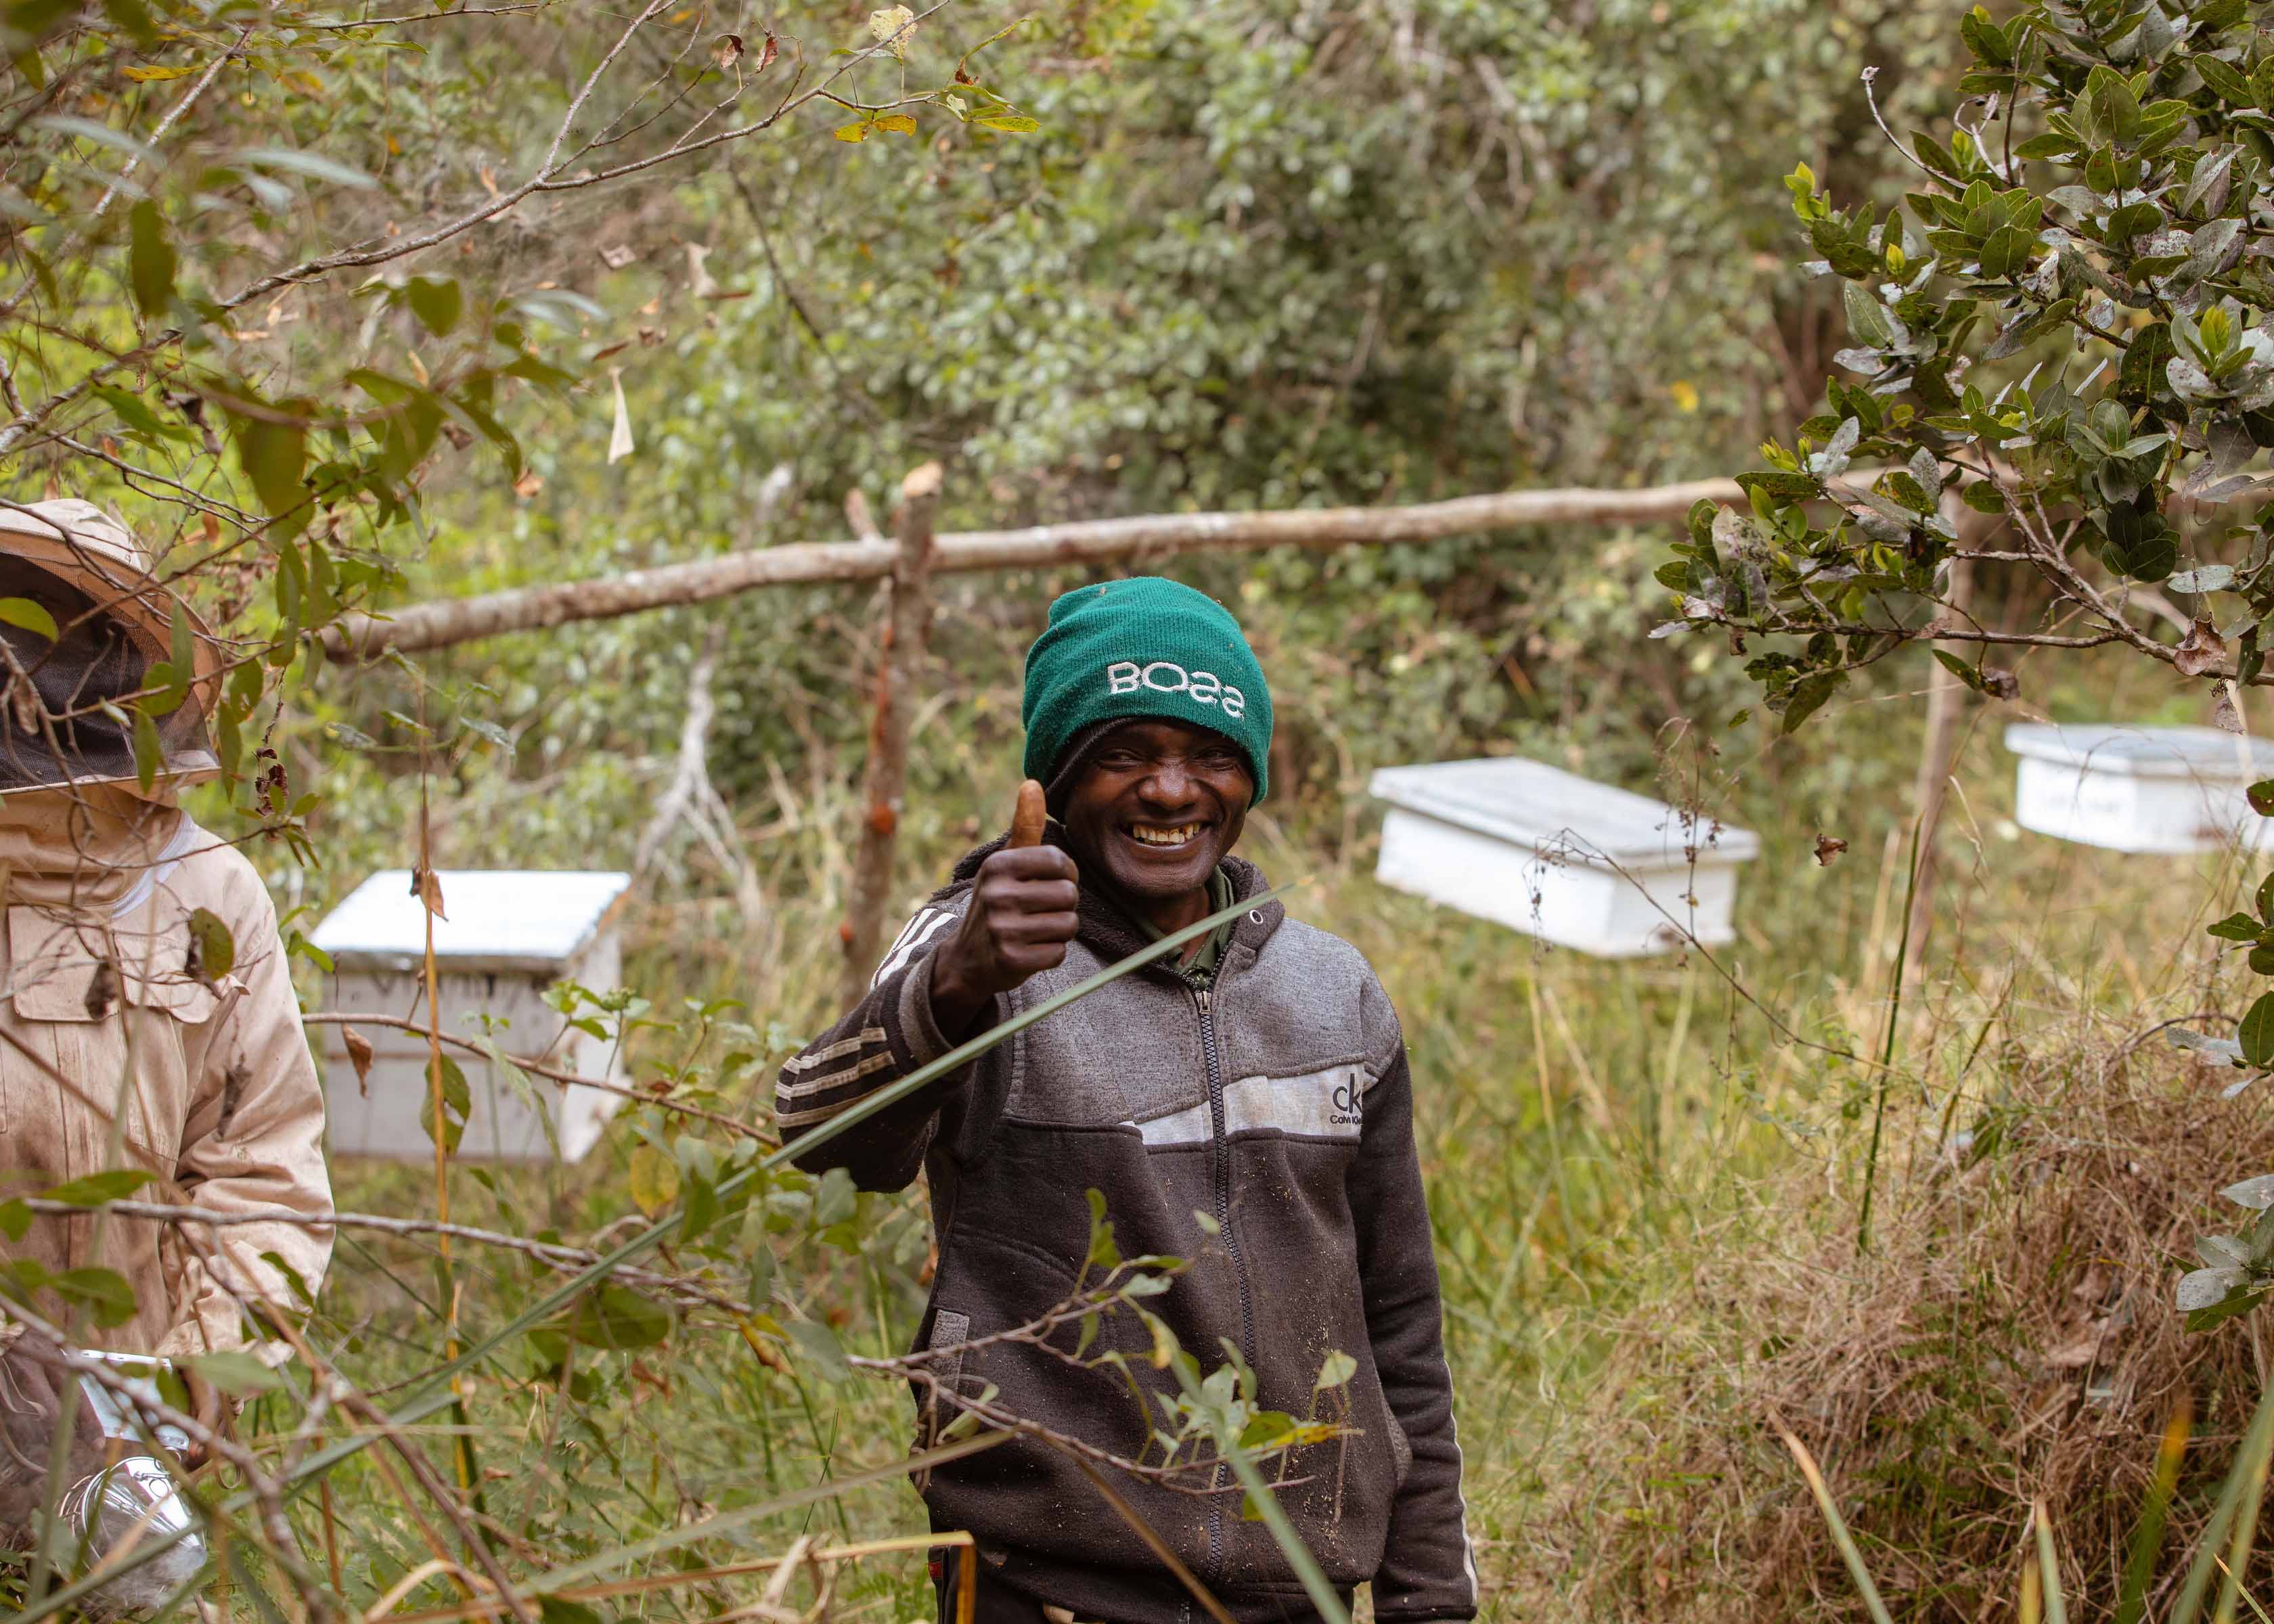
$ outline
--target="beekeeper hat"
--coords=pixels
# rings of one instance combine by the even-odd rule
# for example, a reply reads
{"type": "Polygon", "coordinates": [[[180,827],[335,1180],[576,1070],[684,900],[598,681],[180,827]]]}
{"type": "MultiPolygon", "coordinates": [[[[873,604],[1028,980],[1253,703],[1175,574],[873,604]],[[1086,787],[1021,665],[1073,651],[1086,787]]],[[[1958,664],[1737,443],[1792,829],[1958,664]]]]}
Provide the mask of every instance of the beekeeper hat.
{"type": "Polygon", "coordinates": [[[139,782],[130,727],[89,703],[90,699],[121,698],[144,688],[149,666],[172,659],[177,615],[185,621],[192,665],[185,703],[154,720],[160,738],[163,776],[175,786],[216,777],[220,766],[207,744],[205,726],[221,681],[219,643],[209,627],[153,575],[149,556],[119,520],[87,500],[73,498],[0,507],[0,553],[21,581],[26,566],[60,585],[65,613],[55,615],[64,637],[52,650],[37,633],[8,632],[50,716],[71,713],[69,726],[58,730],[69,760],[59,766],[44,729],[24,730],[18,706],[0,706],[0,793],[64,783],[139,782]],[[105,623],[124,635],[125,650],[99,634],[105,623]],[[87,620],[89,610],[100,611],[102,620],[87,620]]]}

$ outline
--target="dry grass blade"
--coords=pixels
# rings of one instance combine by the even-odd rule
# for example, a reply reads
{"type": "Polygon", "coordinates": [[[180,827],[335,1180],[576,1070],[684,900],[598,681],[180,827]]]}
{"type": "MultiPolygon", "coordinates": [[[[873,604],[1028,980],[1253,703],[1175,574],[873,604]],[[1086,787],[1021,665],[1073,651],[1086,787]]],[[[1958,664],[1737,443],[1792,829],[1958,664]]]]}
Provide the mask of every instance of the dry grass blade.
{"type": "Polygon", "coordinates": [[[2065,1598],[2059,1575],[2058,1555],[2050,1520],[2042,1500],[2033,1503],[2031,1522],[2034,1530],[2037,1572],[2041,1577],[2045,1624],[2067,1624],[2065,1598]]]}
{"type": "Polygon", "coordinates": [[[1816,1462],[1805,1447],[1777,1415],[1770,1415],[1771,1424],[1792,1455],[1816,1500],[1841,1555],[1875,1624],[1893,1624],[1893,1620],[1863,1560],[1861,1553],[1835,1505],[1816,1462]]]}

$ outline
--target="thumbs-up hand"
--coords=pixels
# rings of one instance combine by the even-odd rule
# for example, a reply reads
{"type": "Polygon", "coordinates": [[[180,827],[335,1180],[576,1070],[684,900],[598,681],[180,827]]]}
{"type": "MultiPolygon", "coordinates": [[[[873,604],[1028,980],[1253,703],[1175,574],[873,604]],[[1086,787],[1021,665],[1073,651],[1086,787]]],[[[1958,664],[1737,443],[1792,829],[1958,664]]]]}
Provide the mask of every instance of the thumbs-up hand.
{"type": "Polygon", "coordinates": [[[1034,974],[1061,964],[1078,926],[1078,871],[1071,856],[1058,847],[1042,844],[1046,816],[1043,786],[1030,779],[1020,786],[1007,844],[983,861],[959,928],[933,959],[931,989],[934,1013],[943,1033],[951,1037],[965,1036],[996,996],[1016,987],[1034,974]]]}

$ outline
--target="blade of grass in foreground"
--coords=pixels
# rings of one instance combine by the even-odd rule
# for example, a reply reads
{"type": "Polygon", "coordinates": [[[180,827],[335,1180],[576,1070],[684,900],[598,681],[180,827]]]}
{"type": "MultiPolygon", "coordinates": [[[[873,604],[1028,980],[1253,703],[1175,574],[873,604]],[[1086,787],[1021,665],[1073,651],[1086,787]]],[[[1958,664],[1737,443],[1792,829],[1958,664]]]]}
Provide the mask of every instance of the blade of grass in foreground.
{"type": "MultiPolygon", "coordinates": [[[[1234,903],[1153,944],[947,1053],[767,1156],[755,1167],[719,1182],[718,1194],[729,1194],[756,1177],[808,1152],[930,1083],[959,1069],[1034,1023],[1290,890],[1300,881],[1234,903]]],[[[661,1243],[679,1226],[681,1215],[675,1207],[425,1377],[386,1417],[390,1428],[406,1427],[454,1404],[453,1379],[563,1309],[621,1266],[661,1243]]],[[[52,1591],[30,1610],[16,1616],[19,1624],[35,1624],[106,1583],[153,1560],[186,1536],[184,1530],[143,1544],[115,1568],[52,1591]]],[[[377,1440],[380,1432],[365,1431],[312,1453],[282,1479],[288,1490],[297,1491],[377,1440]]],[[[252,1496],[241,1491],[222,1506],[226,1515],[251,1507],[252,1496]]]]}
{"type": "Polygon", "coordinates": [[[2145,1613],[2146,1597],[2154,1572],[2169,1507],[2174,1494],[2191,1427],[2191,1398],[2184,1394],[2166,1426],[2158,1452],[2157,1468],[2132,1540],[2113,1624],[2141,1624],[2145,1613]]]}
{"type": "Polygon", "coordinates": [[[2242,1596],[2242,1585],[2255,1539],[2268,1475],[2270,1451],[2260,1450],[2238,1508],[2230,1554],[2227,1560],[2219,1601],[2214,1616],[2216,1624],[2235,1624],[2237,1604],[2242,1596]]]}
{"type": "Polygon", "coordinates": [[[1815,1461],[1800,1440],[1773,1414],[1770,1422],[1795,1458],[1817,1501],[1835,1542],[1875,1624],[1893,1624],[1893,1620],[1863,1561],[1862,1555],[1836,1507],[1815,1461]]]}
{"type": "Polygon", "coordinates": [[[2219,1545],[2226,1539],[2246,1492],[2250,1492],[2255,1507],[2257,1496],[2252,1485],[2263,1486],[2263,1475],[2270,1452],[2274,1450],[2274,1380],[2269,1380],[2208,1522],[2200,1535],[2195,1556],[2183,1590],[2166,1624],[2195,1624],[2219,1559],[2219,1545]]]}
{"type": "Polygon", "coordinates": [[[2034,1528],[2038,1570],[2042,1579],[2045,1624],[2067,1624],[2064,1594],[2060,1581],[2057,1553],[2051,1523],[2042,1500],[2033,1502],[2031,1521],[2034,1528]]]}

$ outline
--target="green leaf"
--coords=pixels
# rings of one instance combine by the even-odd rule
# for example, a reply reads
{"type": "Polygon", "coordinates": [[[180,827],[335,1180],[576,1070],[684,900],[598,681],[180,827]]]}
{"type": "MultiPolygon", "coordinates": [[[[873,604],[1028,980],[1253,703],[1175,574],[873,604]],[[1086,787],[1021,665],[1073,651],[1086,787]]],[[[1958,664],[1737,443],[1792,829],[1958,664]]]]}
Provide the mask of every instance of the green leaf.
{"type": "Polygon", "coordinates": [[[2137,139],[2141,132],[2141,109],[2127,79],[2110,67],[2095,66],[2089,76],[2084,94],[2095,120],[2111,141],[2127,145],[2137,139]]]}
{"type": "Polygon", "coordinates": [[[272,147],[244,149],[231,154],[231,162],[263,169],[280,169],[359,190],[374,189],[378,181],[363,171],[314,153],[272,147]]]}
{"type": "Polygon", "coordinates": [[[108,1329],[126,1323],[134,1318],[138,1306],[136,1296],[126,1280],[116,1271],[105,1267],[81,1267],[50,1275],[46,1283],[50,1289],[67,1300],[87,1309],[96,1327],[108,1329]]]}
{"type": "Polygon", "coordinates": [[[685,1197],[679,1239],[681,1244],[690,1244],[712,1226],[719,1216],[721,1204],[714,1183],[707,1178],[689,1176],[684,1185],[685,1197]]]}
{"type": "Polygon", "coordinates": [[[2009,66],[2013,60],[2011,44],[2004,32],[1999,28],[1984,8],[1978,5],[1960,19],[1960,29],[1962,38],[1979,61],[1993,66],[2009,66]]]}
{"type": "Polygon", "coordinates": [[[0,1202],[0,1234],[11,1242],[20,1242],[28,1232],[35,1216],[32,1209],[19,1198],[0,1202]]]}
{"type": "MultiPolygon", "coordinates": [[[[471,1092],[462,1068],[454,1058],[445,1054],[439,1058],[439,1065],[443,1116],[443,1148],[454,1154],[461,1144],[471,1109],[471,1092]]],[[[431,1141],[434,1134],[433,1083],[428,1079],[426,1094],[420,1102],[419,1119],[431,1141]]]]}
{"type": "Polygon", "coordinates": [[[230,424],[240,465],[251,481],[265,512],[273,516],[286,513],[302,501],[305,493],[301,481],[306,456],[306,429],[298,422],[281,422],[231,413],[230,424]]]}
{"type": "Polygon", "coordinates": [[[1276,1447],[1294,1434],[1298,1424],[1292,1416],[1284,1411],[1264,1410],[1252,1416],[1241,1431],[1239,1440],[1241,1448],[1250,1450],[1276,1447]]]}
{"type": "Polygon", "coordinates": [[[147,1169],[113,1169],[88,1175],[40,1192],[41,1198],[67,1205],[91,1207],[111,1200],[124,1199],[155,1177],[147,1169]]]}
{"type": "Polygon", "coordinates": [[[840,1342],[828,1325],[816,1319],[794,1320],[786,1328],[788,1337],[806,1356],[814,1372],[833,1384],[850,1380],[852,1372],[840,1342]]]}
{"type": "Polygon", "coordinates": [[[852,1219],[857,1208],[858,1189],[849,1171],[842,1167],[827,1169],[815,1189],[813,1203],[813,1226],[817,1229],[828,1228],[852,1219]]]}
{"type": "Polygon", "coordinates": [[[2274,991],[2260,996],[2244,1017],[2238,1030],[2238,1037],[2246,1063],[2255,1067],[2264,1068],[2274,1064],[2274,991]]]}
{"type": "Polygon", "coordinates": [[[627,1288],[611,1282],[584,1297],[559,1328],[571,1340],[584,1345],[618,1352],[657,1345],[670,1335],[674,1322],[667,1308],[627,1288]]]}
{"type": "Polygon", "coordinates": [[[540,1624],[605,1624],[601,1613],[584,1604],[553,1596],[541,1596],[537,1598],[539,1611],[540,1624]]]}
{"type": "Polygon", "coordinates": [[[1991,280],[2000,280],[2014,276],[2026,268],[2037,240],[2035,231],[2008,225],[1993,232],[1985,242],[1977,258],[1982,275],[1991,280]]]}
{"type": "Polygon", "coordinates": [[[277,1372],[250,1354],[240,1350],[223,1351],[186,1356],[181,1362],[215,1387],[237,1397],[282,1389],[285,1384],[277,1372]]]}
{"type": "Polygon", "coordinates": [[[1813,674],[1796,684],[1783,716],[1781,732],[1786,734],[1793,733],[1813,712],[1827,701],[1845,680],[1845,673],[1825,672],[1813,674]]]}
{"type": "Polygon", "coordinates": [[[1916,514],[1927,515],[1936,511],[1936,501],[1909,472],[1902,470],[1894,470],[1883,477],[1882,485],[1885,493],[1916,514]]]}
{"type": "Polygon", "coordinates": [[[416,319],[437,337],[447,336],[456,326],[462,315],[463,297],[457,281],[414,276],[407,282],[406,299],[416,319]]]}
{"type": "Polygon", "coordinates": [[[1842,293],[1849,332],[1862,344],[1871,348],[1883,348],[1894,339],[1894,330],[1886,309],[1869,291],[1855,282],[1843,282],[1842,293]]]}
{"type": "Polygon", "coordinates": [[[2221,100],[2235,106],[2247,108],[2255,105],[2255,97],[2248,79],[2223,60],[2208,55],[2197,55],[2189,58],[2189,63],[2207,86],[2221,100]]]}
{"type": "Polygon", "coordinates": [[[132,289],[138,307],[146,318],[158,318],[171,307],[179,257],[167,235],[163,219],[155,203],[147,199],[136,204],[130,212],[129,270],[132,289]]]}
{"type": "Polygon", "coordinates": [[[970,122],[981,127],[1008,133],[1032,133],[1039,131],[1041,126],[1038,121],[1029,117],[1016,115],[990,114],[973,118],[970,122]]]}
{"type": "Polygon", "coordinates": [[[236,946],[231,930],[226,922],[210,910],[200,906],[192,912],[188,923],[200,977],[211,983],[230,974],[236,961],[236,946]]]}
{"type": "Polygon", "coordinates": [[[1737,483],[1750,496],[1757,491],[1773,502],[1786,502],[1810,499],[1821,494],[1821,485],[1811,476],[1791,471],[1772,470],[1750,471],[1737,476],[1737,483]]]}
{"type": "Polygon", "coordinates": [[[1327,1355],[1314,1385],[1314,1392],[1339,1388],[1350,1381],[1356,1372],[1357,1363],[1353,1356],[1337,1350],[1327,1355]]]}
{"type": "MultiPolygon", "coordinates": [[[[2248,913],[2234,913],[2208,928],[2207,933],[2216,938],[2236,942],[2255,942],[2265,928],[2258,919],[2248,913]]],[[[2256,805],[2261,789],[2274,788],[2274,782],[2252,786],[2250,793],[2253,804],[2256,805]]]]}
{"type": "Polygon", "coordinates": [[[2178,1284],[2175,1304],[2186,1316],[2186,1329],[2199,1333],[2248,1310],[2257,1300],[2248,1271],[2237,1266],[2194,1270],[2183,1277],[2178,1284]]]}
{"type": "Polygon", "coordinates": [[[59,629],[50,612],[35,601],[25,598],[0,598],[0,621],[34,632],[52,643],[59,637],[59,629]]]}
{"type": "Polygon", "coordinates": [[[1931,650],[1936,660],[1970,689],[1977,693],[1988,693],[1984,680],[1976,667],[1959,657],[1946,650],[1935,649],[1931,650]]]}
{"type": "Polygon", "coordinates": [[[162,744],[153,715],[147,710],[138,705],[132,711],[132,742],[138,784],[146,793],[150,791],[163,763],[162,744]]]}

